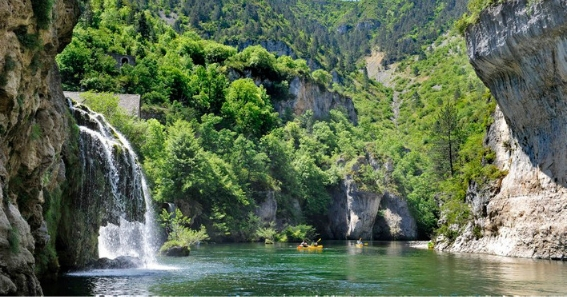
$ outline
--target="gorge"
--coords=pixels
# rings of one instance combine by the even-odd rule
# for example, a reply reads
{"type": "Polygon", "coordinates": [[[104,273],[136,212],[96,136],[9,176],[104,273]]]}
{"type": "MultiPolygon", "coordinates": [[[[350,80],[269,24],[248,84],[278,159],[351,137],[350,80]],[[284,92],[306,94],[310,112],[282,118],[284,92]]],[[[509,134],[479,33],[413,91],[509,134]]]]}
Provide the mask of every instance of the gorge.
{"type": "MultiPolygon", "coordinates": [[[[155,45],[164,60],[136,61],[141,68],[123,70],[134,78],[147,79],[186,101],[192,99],[204,104],[181,108],[177,101],[170,104],[178,109],[162,117],[163,124],[153,121],[155,131],[166,133],[171,121],[193,116],[183,133],[171,133],[172,139],[156,138],[155,155],[170,153],[167,157],[191,168],[192,172],[175,172],[183,178],[197,171],[201,188],[181,178],[180,187],[162,188],[160,193],[204,198],[188,206],[195,221],[219,227],[217,237],[243,230],[236,240],[247,240],[242,215],[256,212],[266,222],[284,218],[295,223],[304,218],[299,202],[316,211],[326,208],[311,219],[320,221],[322,237],[336,239],[379,238],[394,239],[417,238],[415,214],[403,187],[394,184],[406,176],[424,176],[418,150],[402,144],[380,152],[376,147],[386,146],[409,132],[395,125],[389,123],[392,91],[368,79],[368,74],[357,70],[347,78],[355,86],[346,91],[339,85],[325,86],[315,83],[300,62],[276,58],[258,50],[249,57],[238,57],[237,51],[207,43],[188,33],[176,40],[177,33],[159,28],[168,34],[147,33],[146,40],[162,38],[186,56],[172,64],[192,67],[186,73],[172,67],[156,70],[172,58],[169,50],[155,45]],[[260,73],[272,75],[277,92],[286,86],[286,99],[274,103],[274,110],[301,118],[310,109],[313,117],[285,121],[269,135],[238,134],[230,129],[241,123],[221,120],[223,102],[214,102],[215,92],[237,94],[239,89],[230,85],[222,72],[231,67],[251,68],[264,58],[260,73]],[[190,81],[206,77],[207,92],[198,92],[194,83],[174,90],[185,80],[190,81]],[[360,94],[365,87],[373,91],[363,94],[370,100],[354,100],[343,94],[360,94]],[[410,156],[402,166],[392,161],[394,155],[410,156]],[[381,128],[397,131],[390,138],[377,130],[381,128]],[[190,144],[175,152],[176,142],[190,144]],[[279,163],[264,161],[275,155],[279,163]],[[223,87],[219,91],[210,86],[216,83],[223,87]],[[336,108],[344,110],[344,114],[330,112],[336,108]],[[404,165],[411,169],[393,172],[404,165]],[[344,93],[327,91],[332,87],[344,93]],[[312,191],[313,183],[322,186],[312,191]],[[358,110],[361,105],[371,111],[358,110]],[[206,165],[192,163],[196,159],[206,165]]],[[[86,107],[70,106],[63,95],[60,75],[53,59],[69,42],[82,5],[75,0],[54,0],[48,16],[34,1],[4,0],[0,6],[0,295],[42,295],[38,278],[49,279],[60,271],[86,267],[100,257],[135,256],[151,263],[155,242],[147,236],[132,249],[123,250],[123,243],[148,232],[152,207],[136,156],[122,136],[86,107]]],[[[487,184],[469,183],[466,199],[472,210],[472,219],[453,241],[440,238],[436,248],[444,251],[481,253],[530,258],[566,259],[567,156],[565,152],[567,75],[567,2],[563,0],[517,1],[501,3],[485,10],[466,33],[468,56],[477,74],[499,102],[484,143],[495,152],[495,163],[505,176],[487,184]]],[[[419,118],[441,106],[428,103],[417,93],[403,104],[416,108],[419,118]]],[[[146,100],[164,103],[170,98],[148,87],[146,100]]],[[[438,196],[423,182],[420,195],[438,196]]],[[[263,99],[265,89],[250,86],[251,93],[263,99]]],[[[126,75],[117,79],[132,89],[133,79],[126,75]]],[[[431,139],[418,138],[417,146],[429,146],[431,139]]],[[[110,65],[108,71],[117,76],[123,74],[110,65]]],[[[406,72],[420,73],[421,69],[408,67],[406,72]]],[[[156,171],[176,168],[155,166],[156,171]]],[[[432,85],[436,92],[447,86],[432,85]]],[[[101,82],[91,77],[85,83],[101,82]]],[[[401,95],[412,90],[395,90],[401,95]]]]}
{"type": "Polygon", "coordinates": [[[478,22],[467,29],[466,33],[468,56],[478,75],[490,89],[499,104],[485,142],[496,152],[496,163],[508,175],[486,187],[471,186],[466,198],[472,205],[474,220],[463,234],[450,246],[440,246],[443,250],[487,253],[508,256],[554,259],[564,259],[567,255],[567,230],[565,225],[567,198],[567,159],[565,155],[565,136],[567,132],[566,102],[567,86],[567,17],[565,10],[567,2],[556,0],[547,1],[510,1],[487,9],[481,13],[478,22]]]}

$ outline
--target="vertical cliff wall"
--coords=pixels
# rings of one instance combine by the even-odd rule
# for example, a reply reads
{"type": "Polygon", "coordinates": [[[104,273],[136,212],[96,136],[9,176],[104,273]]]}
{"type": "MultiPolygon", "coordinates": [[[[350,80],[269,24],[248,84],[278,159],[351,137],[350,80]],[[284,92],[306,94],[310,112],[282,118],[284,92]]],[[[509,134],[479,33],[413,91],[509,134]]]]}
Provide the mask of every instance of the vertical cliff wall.
{"type": "Polygon", "coordinates": [[[61,151],[69,133],[68,113],[60,86],[60,80],[54,67],[54,57],[70,41],[73,28],[79,15],[79,8],[76,0],[54,0],[51,8],[48,1],[1,0],[0,5],[0,294],[9,294],[37,295],[42,293],[34,272],[35,264],[34,254],[39,249],[43,249],[49,240],[49,236],[44,218],[44,209],[48,191],[55,189],[64,179],[65,167],[61,151]]]}
{"type": "Polygon", "coordinates": [[[508,2],[485,10],[480,16],[478,23],[468,28],[466,34],[469,59],[478,75],[490,89],[500,106],[495,115],[495,121],[490,129],[486,142],[497,154],[497,163],[500,168],[510,172],[504,179],[484,188],[471,184],[467,199],[473,204],[474,224],[447,249],[458,251],[479,252],[510,256],[564,259],[567,254],[567,0],[526,1],[521,0],[508,2]]]}
{"type": "Polygon", "coordinates": [[[289,92],[291,99],[275,103],[275,108],[280,114],[284,114],[289,110],[295,115],[300,115],[309,110],[313,111],[313,114],[316,119],[322,119],[327,118],[331,109],[342,109],[346,114],[353,124],[357,124],[358,120],[354,104],[350,98],[343,96],[338,93],[330,91],[316,83],[304,79],[296,78],[290,82],[289,92]]]}

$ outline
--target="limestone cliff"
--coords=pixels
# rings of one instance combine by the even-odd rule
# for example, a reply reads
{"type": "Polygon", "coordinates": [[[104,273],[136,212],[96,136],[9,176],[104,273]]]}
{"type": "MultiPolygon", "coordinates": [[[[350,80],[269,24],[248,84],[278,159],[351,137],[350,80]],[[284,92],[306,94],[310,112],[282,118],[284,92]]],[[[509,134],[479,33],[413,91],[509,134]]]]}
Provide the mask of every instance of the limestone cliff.
{"type": "Polygon", "coordinates": [[[325,237],[339,239],[356,239],[360,238],[367,239],[415,239],[417,235],[417,227],[415,221],[410,212],[406,201],[393,195],[386,191],[380,190],[375,181],[371,184],[361,179],[362,166],[371,166],[372,170],[379,171],[387,167],[368,154],[363,157],[359,157],[349,168],[349,173],[340,181],[339,185],[330,191],[332,199],[328,211],[328,224],[325,231],[325,237]]]}
{"type": "Polygon", "coordinates": [[[296,78],[290,82],[289,88],[290,100],[282,101],[276,103],[275,108],[280,114],[284,114],[289,111],[296,115],[300,115],[308,110],[312,110],[315,118],[320,119],[327,117],[331,109],[341,109],[345,111],[349,119],[355,124],[357,124],[357,116],[354,104],[351,99],[334,92],[329,91],[316,83],[304,79],[296,78]]]}
{"type": "Polygon", "coordinates": [[[411,240],[417,238],[417,224],[409,209],[407,200],[396,196],[386,192],[381,199],[378,216],[376,218],[373,233],[373,238],[383,240],[411,240]]]}
{"type": "Polygon", "coordinates": [[[37,295],[42,293],[38,280],[34,274],[35,264],[34,254],[45,247],[49,239],[44,213],[44,204],[49,197],[46,193],[56,188],[65,172],[65,168],[61,152],[69,131],[67,112],[57,72],[54,66],[54,57],[70,41],[73,28],[79,15],[79,8],[76,0],[54,0],[52,8],[45,10],[43,1],[2,0],[0,4],[0,268],[0,294],[9,294],[37,295]]]}
{"type": "Polygon", "coordinates": [[[510,171],[505,178],[486,187],[471,184],[467,198],[473,207],[474,219],[467,231],[450,246],[443,248],[454,251],[478,252],[510,256],[562,259],[567,257],[567,110],[567,0],[527,1],[521,0],[508,2],[488,9],[481,13],[478,23],[468,28],[466,34],[469,59],[479,76],[490,89],[499,104],[494,123],[490,129],[486,142],[497,154],[496,162],[501,169],[510,171]]]}

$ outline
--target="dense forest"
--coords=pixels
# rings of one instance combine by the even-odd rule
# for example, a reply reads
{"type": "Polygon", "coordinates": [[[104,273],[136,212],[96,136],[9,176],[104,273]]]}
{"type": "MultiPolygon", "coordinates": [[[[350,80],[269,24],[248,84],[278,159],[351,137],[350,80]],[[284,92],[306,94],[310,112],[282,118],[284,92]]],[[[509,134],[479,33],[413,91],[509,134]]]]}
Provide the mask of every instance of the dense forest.
{"type": "Polygon", "coordinates": [[[463,40],[453,27],[453,20],[464,12],[464,4],[457,1],[291,1],[91,0],[84,8],[83,17],[74,32],[73,41],[57,58],[64,89],[116,93],[136,93],[142,95],[144,119],[132,118],[118,108],[117,98],[107,93],[92,95],[91,107],[105,114],[115,126],[131,140],[141,159],[156,201],[172,201],[189,209],[193,228],[204,225],[213,240],[247,241],[259,239],[258,229],[274,228],[281,240],[300,239],[310,233],[321,232],[326,223],[331,190],[349,173],[363,189],[378,193],[388,192],[407,200],[418,225],[419,238],[430,238],[440,233],[451,240],[470,219],[465,194],[471,182],[481,184],[503,175],[490,164],[494,154],[481,145],[495,102],[468,64],[463,40]],[[353,99],[358,115],[357,124],[350,120],[343,109],[332,110],[326,118],[316,118],[310,111],[298,116],[274,111],[274,104],[286,99],[290,82],[296,78],[318,84],[321,88],[353,99]],[[365,58],[377,49],[386,54],[382,62],[392,69],[388,83],[380,82],[369,76],[365,58]],[[272,194],[278,203],[278,225],[262,222],[254,213],[255,207],[272,194]],[[289,49],[289,55],[277,55],[258,45],[267,40],[283,42],[289,49]],[[119,67],[109,53],[135,56],[136,64],[119,67]],[[377,160],[378,168],[365,164],[354,172],[351,166],[361,158],[377,160]]]}

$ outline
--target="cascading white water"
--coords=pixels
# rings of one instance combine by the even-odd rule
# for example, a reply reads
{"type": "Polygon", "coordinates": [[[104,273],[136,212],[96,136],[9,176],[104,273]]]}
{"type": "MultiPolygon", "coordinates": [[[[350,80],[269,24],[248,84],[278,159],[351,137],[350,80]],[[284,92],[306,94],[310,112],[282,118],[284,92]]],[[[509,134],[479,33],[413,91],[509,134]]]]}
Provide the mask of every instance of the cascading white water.
{"type": "Polygon", "coordinates": [[[117,131],[106,121],[102,115],[95,113],[84,107],[78,108],[70,104],[72,110],[79,125],[80,131],[81,158],[84,159],[86,176],[105,180],[97,181],[103,184],[105,189],[86,189],[85,192],[101,192],[98,198],[105,202],[99,202],[106,213],[100,215],[107,224],[99,229],[98,245],[99,257],[104,258],[114,259],[120,256],[127,256],[139,258],[148,267],[155,265],[156,242],[155,219],[149,190],[133,149],[127,139],[117,131]],[[104,172],[104,177],[100,177],[99,171],[104,172]],[[143,218],[140,217],[143,210],[143,218]]]}

